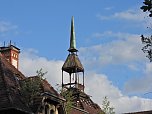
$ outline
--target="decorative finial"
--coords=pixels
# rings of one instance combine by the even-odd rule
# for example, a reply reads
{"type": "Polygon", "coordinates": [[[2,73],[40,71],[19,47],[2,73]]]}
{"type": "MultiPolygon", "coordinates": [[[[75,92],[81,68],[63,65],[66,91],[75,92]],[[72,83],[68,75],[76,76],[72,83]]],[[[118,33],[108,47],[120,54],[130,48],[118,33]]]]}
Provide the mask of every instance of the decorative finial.
{"type": "Polygon", "coordinates": [[[4,48],[5,46],[5,40],[4,42],[4,48]]]}
{"type": "Polygon", "coordinates": [[[76,41],[75,37],[74,24],[74,17],[72,16],[71,24],[71,28],[70,41],[70,48],[67,50],[70,52],[77,52],[78,50],[76,48],[76,41]]]}
{"type": "Polygon", "coordinates": [[[9,45],[10,47],[12,44],[11,39],[9,45]]]}

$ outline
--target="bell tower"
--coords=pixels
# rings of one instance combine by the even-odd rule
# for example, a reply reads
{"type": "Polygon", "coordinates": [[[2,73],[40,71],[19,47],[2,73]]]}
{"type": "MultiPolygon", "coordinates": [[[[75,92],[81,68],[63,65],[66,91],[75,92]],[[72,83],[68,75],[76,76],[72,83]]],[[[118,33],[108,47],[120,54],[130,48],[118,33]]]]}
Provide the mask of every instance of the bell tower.
{"type": "Polygon", "coordinates": [[[76,88],[82,91],[84,91],[84,69],[79,59],[77,54],[78,50],[76,48],[76,41],[75,37],[74,24],[74,17],[72,17],[71,23],[71,27],[70,42],[70,46],[68,50],[69,52],[69,54],[65,62],[62,67],[62,88],[67,88],[65,89],[72,88],[76,88]],[[65,78],[64,72],[68,73],[68,80],[69,78],[68,82],[64,83],[64,76],[65,78]]]}
{"type": "Polygon", "coordinates": [[[19,65],[19,57],[20,49],[15,46],[11,44],[11,40],[8,46],[3,45],[5,46],[1,47],[0,48],[0,52],[8,61],[9,62],[17,69],[18,69],[19,65]]]}

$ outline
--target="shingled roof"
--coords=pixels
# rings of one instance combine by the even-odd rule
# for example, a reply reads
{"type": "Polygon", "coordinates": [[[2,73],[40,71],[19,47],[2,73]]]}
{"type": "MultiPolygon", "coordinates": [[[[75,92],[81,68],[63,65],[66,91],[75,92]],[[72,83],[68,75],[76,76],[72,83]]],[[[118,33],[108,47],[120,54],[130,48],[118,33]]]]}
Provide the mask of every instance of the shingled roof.
{"type": "Polygon", "coordinates": [[[90,96],[76,88],[70,88],[68,91],[72,92],[73,100],[72,99],[73,104],[72,109],[70,113],[73,114],[99,114],[101,111],[102,113],[102,111],[99,105],[93,102],[90,98],[90,96]]]}
{"type": "Polygon", "coordinates": [[[72,53],[70,54],[69,54],[64,64],[63,65],[62,70],[63,70],[69,73],[73,73],[77,71],[78,72],[83,72],[84,70],[84,69],[77,55],[73,53],[72,53]]]}
{"type": "Polygon", "coordinates": [[[9,110],[11,109],[16,110],[27,113],[30,113],[30,109],[28,108],[23,100],[19,90],[20,86],[19,85],[19,81],[17,80],[22,79],[23,79],[26,77],[12,65],[0,54],[0,111],[5,110],[9,110]]]}

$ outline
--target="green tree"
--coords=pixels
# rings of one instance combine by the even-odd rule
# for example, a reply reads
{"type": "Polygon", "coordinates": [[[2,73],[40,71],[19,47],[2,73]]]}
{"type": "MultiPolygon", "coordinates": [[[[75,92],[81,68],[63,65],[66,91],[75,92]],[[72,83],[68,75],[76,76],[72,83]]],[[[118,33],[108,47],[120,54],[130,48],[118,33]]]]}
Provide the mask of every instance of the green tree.
{"type": "Polygon", "coordinates": [[[146,37],[142,35],[141,36],[141,40],[144,45],[145,45],[142,49],[143,52],[148,54],[145,56],[148,57],[151,63],[152,61],[152,36],[148,37],[146,37]]]}
{"type": "Polygon", "coordinates": [[[41,69],[36,71],[37,75],[34,77],[29,77],[21,81],[21,90],[20,90],[22,95],[23,95],[27,103],[27,105],[32,105],[33,103],[33,98],[39,95],[40,95],[41,91],[42,82],[43,80],[43,76],[48,72],[43,72],[42,69],[41,67],[41,69]]]}
{"type": "Polygon", "coordinates": [[[72,91],[71,90],[66,88],[61,88],[63,87],[59,84],[56,84],[57,88],[56,89],[61,95],[62,96],[63,96],[66,101],[65,100],[64,106],[66,113],[66,114],[70,114],[71,109],[72,111],[72,106],[74,105],[73,101],[74,97],[73,98],[72,91]]]}
{"type": "MultiPolygon", "coordinates": [[[[147,54],[146,57],[148,57],[151,63],[152,61],[152,34],[150,37],[146,37],[143,35],[141,35],[141,40],[144,45],[142,49],[143,52],[147,54]]],[[[149,14],[150,12],[149,17],[152,17],[152,0],[144,0],[143,4],[144,4],[140,9],[144,11],[142,12],[149,12],[149,14]]],[[[148,27],[146,28],[150,28],[152,27],[148,27]]]]}
{"type": "Polygon", "coordinates": [[[142,11],[145,12],[149,12],[150,13],[149,16],[152,17],[152,0],[146,0],[143,2],[144,4],[140,9],[144,10],[142,11]]]}
{"type": "Polygon", "coordinates": [[[114,112],[114,107],[112,107],[110,106],[110,101],[109,101],[107,96],[105,96],[102,103],[102,110],[104,111],[100,113],[103,114],[105,113],[105,114],[115,114],[115,112],[114,112]],[[103,112],[104,112],[104,113],[103,112]]]}
{"type": "Polygon", "coordinates": [[[64,107],[65,105],[65,110],[67,114],[70,114],[70,112],[72,109],[73,103],[74,105],[73,101],[74,97],[73,99],[72,91],[71,90],[67,90],[66,88],[66,90],[62,89],[61,91],[61,95],[65,98],[66,101],[64,107]]]}

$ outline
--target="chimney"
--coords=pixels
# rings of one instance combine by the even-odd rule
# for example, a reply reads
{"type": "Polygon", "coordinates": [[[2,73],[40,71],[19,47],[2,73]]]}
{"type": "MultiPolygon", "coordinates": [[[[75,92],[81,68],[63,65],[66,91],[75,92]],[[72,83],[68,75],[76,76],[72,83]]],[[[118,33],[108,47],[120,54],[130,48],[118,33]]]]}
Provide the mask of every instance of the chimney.
{"type": "Polygon", "coordinates": [[[19,65],[19,57],[20,49],[15,46],[11,44],[11,40],[8,46],[3,45],[5,46],[1,47],[0,48],[0,52],[8,61],[9,62],[17,69],[18,69],[19,65]]]}

